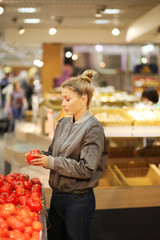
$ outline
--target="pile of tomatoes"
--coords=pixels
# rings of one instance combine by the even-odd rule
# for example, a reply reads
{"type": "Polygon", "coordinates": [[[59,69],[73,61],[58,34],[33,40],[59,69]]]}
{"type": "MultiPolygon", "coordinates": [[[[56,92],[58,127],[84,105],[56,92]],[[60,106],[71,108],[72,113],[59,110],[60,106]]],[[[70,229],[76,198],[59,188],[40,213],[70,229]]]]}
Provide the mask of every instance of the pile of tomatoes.
{"type": "Polygon", "coordinates": [[[6,176],[0,173],[0,240],[7,240],[11,239],[22,240],[39,240],[41,234],[39,234],[43,227],[41,222],[39,220],[39,213],[42,208],[42,202],[41,198],[42,194],[42,188],[41,183],[39,178],[35,177],[31,178],[26,174],[15,173],[11,173],[6,176]]]}

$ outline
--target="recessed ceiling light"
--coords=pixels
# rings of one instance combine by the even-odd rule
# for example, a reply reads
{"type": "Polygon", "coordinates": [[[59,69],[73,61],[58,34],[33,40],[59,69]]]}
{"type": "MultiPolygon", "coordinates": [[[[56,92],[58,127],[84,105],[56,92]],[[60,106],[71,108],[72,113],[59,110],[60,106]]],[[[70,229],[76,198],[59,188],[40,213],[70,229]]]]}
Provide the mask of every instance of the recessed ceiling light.
{"type": "Polygon", "coordinates": [[[34,65],[38,67],[42,67],[44,65],[43,61],[39,60],[40,59],[35,59],[33,62],[34,65]]]}
{"type": "Polygon", "coordinates": [[[94,23],[97,24],[107,24],[111,22],[108,20],[104,20],[100,19],[102,20],[95,20],[94,23]]]}
{"type": "Polygon", "coordinates": [[[97,13],[96,12],[95,17],[100,18],[98,17],[102,17],[102,14],[101,13],[97,13]]]}
{"type": "Polygon", "coordinates": [[[24,19],[24,23],[35,24],[40,23],[40,19],[32,18],[34,19],[24,19]]]}
{"type": "Polygon", "coordinates": [[[0,6],[0,15],[3,14],[4,11],[4,7],[2,6],[0,6]]]}
{"type": "Polygon", "coordinates": [[[67,58],[71,58],[72,56],[72,52],[68,51],[65,53],[65,57],[67,58]]]}
{"type": "Polygon", "coordinates": [[[35,8],[31,8],[27,7],[29,8],[19,8],[16,10],[20,13],[34,13],[38,10],[35,8]]]}
{"type": "Polygon", "coordinates": [[[24,34],[25,30],[23,27],[20,27],[19,30],[19,32],[17,32],[21,35],[24,34]]]}
{"type": "Polygon", "coordinates": [[[95,51],[98,52],[102,52],[103,50],[104,49],[102,45],[95,45],[95,51]]]}
{"type": "Polygon", "coordinates": [[[101,9],[97,9],[97,11],[95,15],[95,17],[100,18],[98,17],[102,17],[102,10],[101,9]]]}
{"type": "Polygon", "coordinates": [[[52,35],[56,34],[57,30],[56,28],[50,28],[49,30],[49,34],[52,35]]]}
{"type": "Polygon", "coordinates": [[[74,61],[78,59],[78,55],[76,53],[72,55],[72,60],[74,60],[74,61]]]}
{"type": "Polygon", "coordinates": [[[118,28],[114,28],[112,31],[112,33],[114,36],[118,36],[120,34],[120,30],[118,28]]]}
{"type": "Polygon", "coordinates": [[[145,64],[148,62],[147,58],[146,57],[142,57],[141,60],[142,63],[145,64]]]}
{"type": "Polygon", "coordinates": [[[120,9],[105,9],[103,12],[103,14],[116,14],[120,13],[120,9]]]}

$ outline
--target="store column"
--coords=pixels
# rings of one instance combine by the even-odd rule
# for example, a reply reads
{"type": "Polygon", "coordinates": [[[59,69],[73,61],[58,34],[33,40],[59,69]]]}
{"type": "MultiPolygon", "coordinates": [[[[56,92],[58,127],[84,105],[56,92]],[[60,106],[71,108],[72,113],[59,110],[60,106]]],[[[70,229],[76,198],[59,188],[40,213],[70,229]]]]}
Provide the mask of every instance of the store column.
{"type": "Polygon", "coordinates": [[[43,60],[44,64],[42,68],[42,94],[53,88],[54,84],[54,80],[55,76],[61,76],[62,72],[62,60],[63,62],[62,55],[63,57],[62,50],[62,45],[60,44],[43,44],[43,60]]]}

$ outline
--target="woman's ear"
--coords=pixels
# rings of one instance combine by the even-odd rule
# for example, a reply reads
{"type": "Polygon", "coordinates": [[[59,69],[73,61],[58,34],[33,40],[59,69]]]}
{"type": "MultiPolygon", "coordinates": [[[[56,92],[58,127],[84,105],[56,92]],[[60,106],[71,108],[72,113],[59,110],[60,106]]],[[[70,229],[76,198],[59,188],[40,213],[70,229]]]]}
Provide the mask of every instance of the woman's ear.
{"type": "Polygon", "coordinates": [[[82,105],[87,105],[87,101],[88,99],[86,95],[82,95],[81,99],[82,105]]]}

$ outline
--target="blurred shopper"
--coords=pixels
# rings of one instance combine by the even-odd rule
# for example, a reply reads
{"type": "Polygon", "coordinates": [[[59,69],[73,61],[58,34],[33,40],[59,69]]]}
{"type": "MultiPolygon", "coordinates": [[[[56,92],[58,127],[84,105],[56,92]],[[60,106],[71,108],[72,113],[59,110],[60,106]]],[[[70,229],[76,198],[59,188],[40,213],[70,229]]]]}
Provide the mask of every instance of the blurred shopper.
{"type": "Polygon", "coordinates": [[[44,167],[50,170],[49,184],[53,191],[49,214],[49,218],[50,226],[48,230],[48,240],[89,240],[91,222],[95,209],[95,198],[93,188],[97,186],[105,165],[107,156],[106,141],[103,128],[96,118],[92,114],[89,107],[93,94],[94,90],[91,83],[93,77],[96,72],[92,70],[87,70],[81,75],[77,77],[67,79],[62,85],[62,105],[67,114],[72,116],[59,119],[56,129],[53,140],[47,152],[42,151],[43,154],[38,154],[34,155],[35,159],[31,161],[31,164],[44,167]]]}
{"type": "Polygon", "coordinates": [[[151,87],[150,88],[146,88],[142,93],[142,97],[140,98],[142,98],[142,102],[146,105],[150,107],[154,107],[152,108],[156,107],[156,103],[157,104],[159,100],[159,96],[158,92],[155,88],[151,87]]]}
{"type": "Polygon", "coordinates": [[[3,90],[9,83],[9,73],[6,73],[4,77],[4,78],[1,79],[0,84],[1,98],[1,102],[2,108],[4,108],[6,103],[6,95],[3,91],[3,90]]]}
{"type": "Polygon", "coordinates": [[[35,79],[31,78],[28,83],[25,89],[25,94],[28,104],[28,110],[32,110],[32,99],[34,92],[34,87],[35,89],[34,84],[34,80],[35,79]]]}
{"type": "Polygon", "coordinates": [[[20,80],[17,80],[11,84],[13,84],[13,90],[9,97],[8,96],[6,107],[7,113],[9,114],[10,124],[10,131],[14,131],[15,123],[16,120],[20,120],[22,117],[22,109],[23,107],[25,111],[28,107],[28,104],[26,99],[25,96],[24,90],[21,88],[20,84],[20,80]]]}
{"type": "Polygon", "coordinates": [[[67,79],[71,77],[73,73],[73,69],[71,65],[67,64],[65,64],[64,67],[62,76],[58,77],[55,77],[54,82],[54,87],[60,87],[63,82],[67,79]]]}

